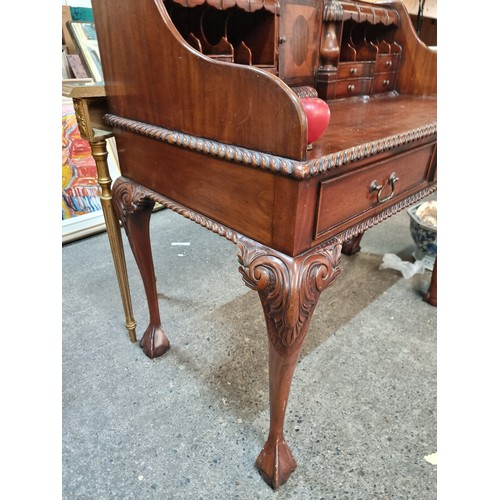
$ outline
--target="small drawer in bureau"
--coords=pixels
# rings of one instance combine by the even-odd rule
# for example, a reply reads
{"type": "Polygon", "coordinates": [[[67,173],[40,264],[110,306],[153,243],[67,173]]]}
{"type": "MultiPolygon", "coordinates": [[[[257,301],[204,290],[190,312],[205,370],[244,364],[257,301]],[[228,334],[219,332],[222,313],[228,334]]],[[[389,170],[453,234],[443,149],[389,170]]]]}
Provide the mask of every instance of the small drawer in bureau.
{"type": "Polygon", "coordinates": [[[395,85],[396,73],[391,73],[377,74],[373,79],[372,92],[373,94],[386,92],[394,90],[395,85]]]}
{"type": "Polygon", "coordinates": [[[419,186],[423,188],[428,182],[428,174],[434,154],[435,144],[430,144],[399,155],[350,172],[338,177],[320,182],[316,216],[315,239],[329,232],[333,235],[370,216],[375,215],[392,205],[391,200],[399,200],[407,193],[418,190],[419,186]]]}
{"type": "Polygon", "coordinates": [[[397,71],[399,64],[400,56],[399,52],[395,54],[378,54],[376,58],[375,65],[374,74],[378,73],[389,72],[397,71]]]}
{"type": "Polygon", "coordinates": [[[375,63],[373,62],[340,62],[338,66],[338,79],[350,79],[355,78],[370,77],[373,75],[375,63]]]}
{"type": "Polygon", "coordinates": [[[356,79],[342,80],[338,80],[336,86],[335,98],[347,97],[359,95],[367,95],[370,93],[372,80],[371,78],[358,78],[356,79]]]}

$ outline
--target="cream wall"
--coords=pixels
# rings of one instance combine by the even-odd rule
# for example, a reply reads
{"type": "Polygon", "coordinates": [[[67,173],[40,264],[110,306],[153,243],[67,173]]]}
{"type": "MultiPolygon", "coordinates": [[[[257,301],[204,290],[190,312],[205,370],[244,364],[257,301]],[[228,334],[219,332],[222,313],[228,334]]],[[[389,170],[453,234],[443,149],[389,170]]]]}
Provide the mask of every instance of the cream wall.
{"type": "Polygon", "coordinates": [[[86,7],[90,8],[91,6],[91,0],[62,0],[62,5],[65,5],[73,7],[86,7]]]}
{"type": "MultiPolygon", "coordinates": [[[[437,19],[437,0],[426,0],[424,8],[424,17],[432,18],[437,19]]],[[[410,14],[418,15],[419,0],[403,0],[403,2],[407,8],[410,14]]]]}

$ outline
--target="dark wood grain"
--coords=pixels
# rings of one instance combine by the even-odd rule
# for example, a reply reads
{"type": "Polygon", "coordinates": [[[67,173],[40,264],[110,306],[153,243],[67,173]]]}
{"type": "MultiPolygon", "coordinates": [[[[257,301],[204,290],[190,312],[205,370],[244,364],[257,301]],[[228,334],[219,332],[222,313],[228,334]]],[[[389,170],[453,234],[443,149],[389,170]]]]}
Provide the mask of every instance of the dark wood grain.
{"type": "Polygon", "coordinates": [[[397,83],[397,88],[399,92],[403,94],[422,95],[429,95],[436,96],[437,92],[437,50],[430,48],[419,39],[407,11],[405,5],[401,2],[398,1],[390,3],[399,13],[401,27],[395,33],[394,39],[405,48],[402,54],[397,83]]]}
{"type": "Polygon", "coordinates": [[[304,158],[306,146],[306,118],[297,96],[281,80],[269,73],[254,67],[225,63],[210,59],[189,46],[173,25],[161,0],[98,0],[93,7],[110,111],[118,115],[201,136],[298,159],[304,158]],[[204,105],[193,106],[197,102],[204,105]]]}
{"type": "Polygon", "coordinates": [[[330,101],[331,120],[330,125],[325,133],[313,146],[312,150],[308,152],[307,159],[319,158],[330,153],[349,149],[357,145],[367,143],[415,129],[437,121],[437,100],[435,96],[419,96],[390,94],[376,98],[367,99],[359,98],[330,101]]]}
{"type": "MultiPolygon", "coordinates": [[[[115,132],[122,175],[113,188],[114,202],[127,233],[143,279],[151,320],[140,344],[149,357],[160,356],[170,347],[160,320],[148,227],[153,202],[158,202],[237,244],[240,269],[246,285],[258,292],[265,314],[269,346],[270,431],[256,465],[267,482],[275,489],[285,482],[297,465],[284,438],[283,427],[291,380],[311,317],[322,290],[331,285],[337,275],[342,245],[354,252],[363,232],[435,191],[437,166],[436,53],[419,41],[403,3],[292,0],[239,2],[211,0],[167,0],[167,6],[160,0],[100,0],[93,4],[109,108],[104,120],[115,132]],[[332,119],[324,135],[308,146],[306,117],[294,86],[310,86],[306,94],[327,97],[332,119]],[[214,19],[206,33],[196,31],[205,9],[214,19]],[[230,12],[235,15],[226,31],[222,22],[230,12]]],[[[432,303],[437,288],[435,272],[429,298],[432,303]]]]}

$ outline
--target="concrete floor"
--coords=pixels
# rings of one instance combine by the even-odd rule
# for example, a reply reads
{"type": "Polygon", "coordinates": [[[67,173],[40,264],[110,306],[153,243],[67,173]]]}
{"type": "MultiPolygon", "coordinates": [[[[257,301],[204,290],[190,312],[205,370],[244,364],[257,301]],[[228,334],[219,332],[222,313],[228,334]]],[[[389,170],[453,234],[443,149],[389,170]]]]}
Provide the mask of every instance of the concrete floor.
{"type": "MultiPolygon", "coordinates": [[[[268,426],[267,347],[264,319],[257,293],[245,287],[237,270],[236,246],[170,211],[162,210],[153,215],[151,228],[162,319],[172,346],[166,355],[151,361],[128,338],[107,235],[103,233],[63,246],[62,473],[64,499],[296,499],[425,500],[437,498],[437,468],[423,458],[437,451],[436,378],[437,310],[421,300],[430,283],[430,271],[405,280],[398,271],[378,269],[384,253],[394,253],[409,261],[415,247],[409,231],[409,217],[404,211],[365,233],[360,254],[342,259],[342,275],[320,298],[293,381],[286,419],[286,438],[299,465],[287,483],[275,493],[260,477],[253,464],[266,438],[268,426]]],[[[147,307],[139,275],[126,241],[126,250],[134,312],[140,338],[148,322],[147,307]]]]}

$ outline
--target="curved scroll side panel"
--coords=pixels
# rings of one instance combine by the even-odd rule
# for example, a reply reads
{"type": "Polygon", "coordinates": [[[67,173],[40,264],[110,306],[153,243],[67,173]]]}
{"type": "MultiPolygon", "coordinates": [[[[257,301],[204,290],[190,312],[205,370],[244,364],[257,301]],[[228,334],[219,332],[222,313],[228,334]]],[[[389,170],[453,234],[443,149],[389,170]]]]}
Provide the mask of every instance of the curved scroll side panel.
{"type": "Polygon", "coordinates": [[[414,28],[405,5],[400,0],[390,3],[399,12],[400,20],[400,27],[396,32],[395,37],[395,41],[400,44],[403,48],[401,61],[399,69],[398,81],[396,87],[401,94],[425,95],[437,96],[437,51],[430,48],[423,42],[419,38],[414,28]]]}
{"type": "Polygon", "coordinates": [[[297,96],[278,78],[259,69],[211,60],[196,51],[185,42],[171,21],[161,0],[100,0],[92,3],[110,111],[117,115],[195,135],[299,160],[305,159],[307,140],[307,121],[297,96]]]}

